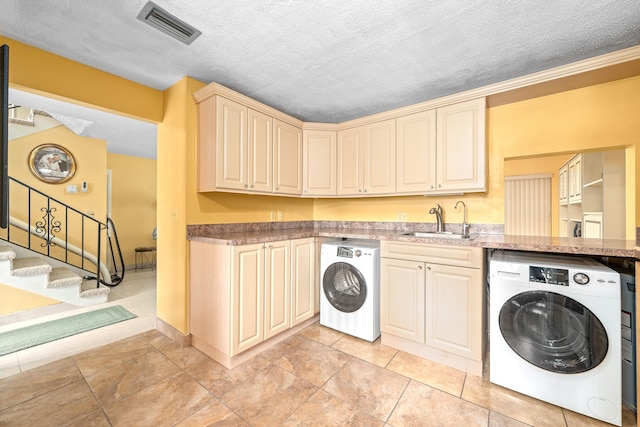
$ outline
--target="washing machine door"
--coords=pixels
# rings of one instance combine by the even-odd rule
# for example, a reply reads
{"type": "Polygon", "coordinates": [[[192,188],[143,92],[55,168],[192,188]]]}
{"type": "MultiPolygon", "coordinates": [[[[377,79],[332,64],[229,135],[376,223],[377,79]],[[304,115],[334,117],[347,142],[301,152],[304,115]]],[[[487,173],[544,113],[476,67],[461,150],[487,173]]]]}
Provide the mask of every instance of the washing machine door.
{"type": "Polygon", "coordinates": [[[339,311],[349,313],[354,312],[361,308],[366,299],[367,293],[367,284],[363,275],[358,269],[347,263],[341,262],[337,262],[330,265],[325,271],[323,278],[323,291],[329,303],[339,311]]]}
{"type": "Polygon", "coordinates": [[[528,291],[510,298],[502,307],[499,314],[499,327],[504,338],[513,351],[525,360],[542,369],[553,372],[567,374],[584,372],[596,367],[605,359],[608,349],[608,339],[606,331],[602,323],[587,307],[567,296],[545,291],[528,291]]]}

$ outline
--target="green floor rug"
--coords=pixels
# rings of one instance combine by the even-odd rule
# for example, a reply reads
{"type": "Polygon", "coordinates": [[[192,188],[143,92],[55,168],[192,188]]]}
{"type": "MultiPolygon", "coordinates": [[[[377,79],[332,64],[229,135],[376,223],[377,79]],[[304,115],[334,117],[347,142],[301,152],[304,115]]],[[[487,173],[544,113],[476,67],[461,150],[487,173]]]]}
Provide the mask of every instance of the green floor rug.
{"type": "Polygon", "coordinates": [[[96,310],[67,317],[0,333],[0,356],[60,339],[91,330],[138,317],[119,305],[96,310]]]}

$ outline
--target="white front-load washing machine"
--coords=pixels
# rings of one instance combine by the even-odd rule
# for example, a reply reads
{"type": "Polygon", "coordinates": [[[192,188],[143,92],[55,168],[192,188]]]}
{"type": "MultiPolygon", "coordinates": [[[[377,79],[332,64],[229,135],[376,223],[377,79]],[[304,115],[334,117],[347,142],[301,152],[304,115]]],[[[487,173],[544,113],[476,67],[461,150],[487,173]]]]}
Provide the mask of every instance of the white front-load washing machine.
{"type": "Polygon", "coordinates": [[[490,377],[491,382],[570,410],[617,425],[622,423],[621,368],[620,283],[619,273],[591,259],[545,254],[509,252],[494,252],[490,262],[490,377]]]}
{"type": "Polygon", "coordinates": [[[380,336],[380,314],[379,259],[379,243],[370,241],[346,241],[326,243],[321,246],[321,280],[320,303],[320,324],[356,337],[372,342],[380,336]]]}

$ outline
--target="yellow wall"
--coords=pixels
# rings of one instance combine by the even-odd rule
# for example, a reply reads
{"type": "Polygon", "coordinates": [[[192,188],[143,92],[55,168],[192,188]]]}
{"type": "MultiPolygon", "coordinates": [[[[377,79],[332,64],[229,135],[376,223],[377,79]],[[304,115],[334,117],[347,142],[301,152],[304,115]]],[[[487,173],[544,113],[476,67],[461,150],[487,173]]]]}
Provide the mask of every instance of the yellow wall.
{"type": "Polygon", "coordinates": [[[11,87],[78,104],[147,121],[158,122],[162,120],[162,92],[73,61],[5,37],[0,36],[0,45],[5,44],[9,45],[9,75],[11,87]]]}
{"type": "Polygon", "coordinates": [[[107,153],[107,167],[112,173],[112,211],[111,215],[114,222],[123,254],[125,266],[131,266],[135,265],[135,248],[141,246],[153,246],[157,243],[152,239],[152,232],[156,224],[157,195],[156,174],[156,160],[111,153],[107,153]]]}
{"type": "Polygon", "coordinates": [[[173,86],[165,91],[163,101],[165,108],[162,123],[158,125],[157,156],[158,213],[157,218],[158,226],[157,279],[157,317],[183,333],[188,334],[188,295],[186,221],[186,196],[185,192],[187,177],[193,166],[189,166],[186,160],[188,146],[196,142],[195,109],[190,94],[204,85],[192,79],[184,78],[173,86]]]}
{"type": "Polygon", "coordinates": [[[97,220],[104,222],[106,218],[106,141],[77,135],[62,125],[37,133],[9,141],[9,152],[8,175],[13,177],[63,202],[85,213],[94,212],[97,220]],[[39,180],[32,173],[28,163],[29,155],[34,148],[45,143],[57,144],[68,150],[76,160],[76,173],[70,180],[63,183],[47,183],[39,180]],[[69,195],[65,190],[67,185],[77,185],[78,193],[69,195]],[[80,186],[85,180],[88,184],[90,190],[87,194],[80,192],[80,186]]]}

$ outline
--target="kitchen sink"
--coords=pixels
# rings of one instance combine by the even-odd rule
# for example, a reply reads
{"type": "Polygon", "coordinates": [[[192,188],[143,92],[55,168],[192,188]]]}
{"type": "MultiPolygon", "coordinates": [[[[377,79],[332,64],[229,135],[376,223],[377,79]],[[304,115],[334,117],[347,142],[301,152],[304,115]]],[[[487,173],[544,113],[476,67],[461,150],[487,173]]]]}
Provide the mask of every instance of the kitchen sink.
{"type": "Polygon", "coordinates": [[[401,236],[407,236],[425,238],[435,238],[456,239],[472,239],[472,235],[466,236],[462,236],[464,235],[451,232],[420,232],[414,231],[412,232],[402,233],[401,236]]]}

